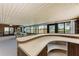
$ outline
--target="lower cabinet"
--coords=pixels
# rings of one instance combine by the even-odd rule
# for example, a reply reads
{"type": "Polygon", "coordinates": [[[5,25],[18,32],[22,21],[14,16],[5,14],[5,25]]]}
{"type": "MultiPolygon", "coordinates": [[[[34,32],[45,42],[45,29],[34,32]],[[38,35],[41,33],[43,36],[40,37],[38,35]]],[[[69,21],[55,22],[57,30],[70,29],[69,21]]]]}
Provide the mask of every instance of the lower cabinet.
{"type": "Polygon", "coordinates": [[[27,56],[18,46],[17,51],[17,56],[27,56]]]}
{"type": "Polygon", "coordinates": [[[41,52],[40,52],[38,56],[47,56],[48,54],[48,50],[47,46],[45,47],[44,48],[41,52]]]}
{"type": "MultiPolygon", "coordinates": [[[[68,42],[68,51],[67,52],[68,56],[79,56],[79,44],[72,43],[68,42]]],[[[46,45],[43,50],[37,55],[40,56],[47,56],[48,54],[47,50],[48,52],[48,49],[46,45]]],[[[19,48],[18,47],[17,55],[20,56],[28,56],[19,48]]]]}
{"type": "MultiPolygon", "coordinates": [[[[47,53],[48,49],[47,51],[47,46],[45,47],[44,48],[38,55],[39,56],[47,56],[48,54],[47,53]]],[[[20,48],[17,48],[17,56],[29,56],[23,52],[20,48]]]]}
{"type": "Polygon", "coordinates": [[[79,44],[72,43],[68,43],[68,56],[79,56],[79,44]]]}

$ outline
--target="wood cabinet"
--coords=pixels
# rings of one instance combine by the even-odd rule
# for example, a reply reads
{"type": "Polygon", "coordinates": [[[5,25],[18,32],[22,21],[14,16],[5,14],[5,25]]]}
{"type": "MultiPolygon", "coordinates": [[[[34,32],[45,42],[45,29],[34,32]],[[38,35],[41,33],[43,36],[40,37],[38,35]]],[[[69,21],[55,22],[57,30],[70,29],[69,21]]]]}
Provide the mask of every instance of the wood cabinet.
{"type": "Polygon", "coordinates": [[[75,33],[78,34],[79,34],[79,19],[75,21],[75,33]]]}
{"type": "MultiPolygon", "coordinates": [[[[48,55],[47,50],[48,52],[47,48],[47,44],[42,51],[37,55],[40,56],[47,56],[48,55]]],[[[23,52],[20,48],[17,48],[17,55],[20,56],[29,56],[23,52]]]]}
{"type": "Polygon", "coordinates": [[[79,56],[79,44],[72,43],[68,43],[68,56],[79,56]]]}

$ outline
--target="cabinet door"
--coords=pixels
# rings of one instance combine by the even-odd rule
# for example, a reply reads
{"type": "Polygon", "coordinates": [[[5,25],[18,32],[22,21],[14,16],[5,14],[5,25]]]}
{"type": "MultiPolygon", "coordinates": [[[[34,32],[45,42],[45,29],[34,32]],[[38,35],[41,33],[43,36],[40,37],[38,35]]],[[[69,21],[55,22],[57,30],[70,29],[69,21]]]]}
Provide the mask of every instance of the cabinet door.
{"type": "Polygon", "coordinates": [[[68,43],[68,56],[79,56],[79,44],[72,43],[68,43]]]}

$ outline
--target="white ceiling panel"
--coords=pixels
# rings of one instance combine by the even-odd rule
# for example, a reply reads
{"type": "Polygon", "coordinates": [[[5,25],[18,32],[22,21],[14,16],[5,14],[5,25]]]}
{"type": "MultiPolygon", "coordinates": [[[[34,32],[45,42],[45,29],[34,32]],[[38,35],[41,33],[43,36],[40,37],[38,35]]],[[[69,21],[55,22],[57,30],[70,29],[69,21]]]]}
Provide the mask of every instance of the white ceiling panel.
{"type": "Polygon", "coordinates": [[[77,3],[62,3],[64,4],[58,3],[60,4],[54,3],[49,4],[43,3],[3,3],[5,4],[0,4],[0,23],[12,24],[19,25],[26,25],[37,24],[42,23],[53,22],[60,21],[73,18],[79,16],[79,4],[77,3]]]}

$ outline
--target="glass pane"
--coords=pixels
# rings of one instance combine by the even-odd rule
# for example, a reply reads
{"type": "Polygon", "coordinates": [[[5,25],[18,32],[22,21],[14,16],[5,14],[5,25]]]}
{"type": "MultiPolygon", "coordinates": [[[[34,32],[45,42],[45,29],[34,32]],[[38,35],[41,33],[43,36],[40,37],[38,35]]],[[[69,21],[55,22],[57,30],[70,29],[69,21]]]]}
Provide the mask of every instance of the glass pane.
{"type": "Polygon", "coordinates": [[[50,25],[49,28],[49,33],[55,33],[55,25],[50,25]]]}
{"type": "Polygon", "coordinates": [[[64,23],[60,23],[62,24],[58,24],[58,33],[64,33],[64,23]]]}
{"type": "Polygon", "coordinates": [[[36,28],[37,27],[33,26],[33,33],[36,33],[36,28]]]}
{"type": "Polygon", "coordinates": [[[27,31],[27,27],[25,27],[24,30],[25,34],[27,31]]]}
{"type": "Polygon", "coordinates": [[[43,29],[39,29],[39,33],[44,33],[43,29]]]}
{"type": "Polygon", "coordinates": [[[31,33],[35,33],[32,31],[34,30],[33,26],[31,26],[31,33]]]}
{"type": "Polygon", "coordinates": [[[47,25],[44,25],[44,33],[47,33],[47,25]]]}
{"type": "Polygon", "coordinates": [[[36,26],[36,34],[40,33],[39,32],[39,26],[36,26]]]}
{"type": "Polygon", "coordinates": [[[26,27],[26,32],[29,33],[30,33],[30,27],[26,27]]]}
{"type": "Polygon", "coordinates": [[[66,23],[65,24],[65,33],[70,33],[71,31],[70,22],[66,23]]]}
{"type": "Polygon", "coordinates": [[[14,32],[14,28],[12,27],[10,27],[10,34],[13,34],[14,32]]]}
{"type": "Polygon", "coordinates": [[[39,33],[44,33],[44,25],[40,25],[39,28],[39,33]]]}
{"type": "Polygon", "coordinates": [[[4,34],[9,34],[9,27],[4,27],[4,34]]]}

